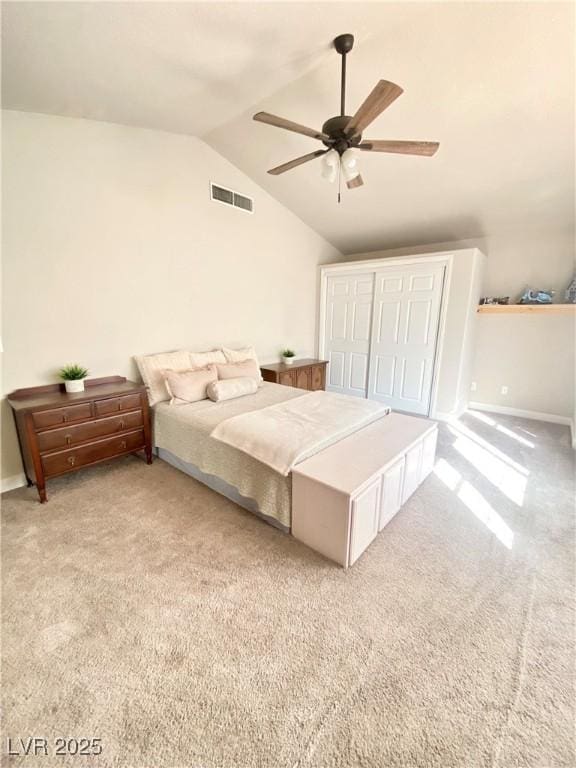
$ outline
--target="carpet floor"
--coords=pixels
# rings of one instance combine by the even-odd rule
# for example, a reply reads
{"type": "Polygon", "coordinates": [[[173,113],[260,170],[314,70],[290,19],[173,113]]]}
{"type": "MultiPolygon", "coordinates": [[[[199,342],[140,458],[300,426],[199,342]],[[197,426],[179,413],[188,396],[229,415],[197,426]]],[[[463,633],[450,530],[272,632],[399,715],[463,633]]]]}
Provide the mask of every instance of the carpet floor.
{"type": "Polygon", "coordinates": [[[472,412],[453,425],[442,425],[435,470],[354,567],[345,571],[159,460],[149,467],[135,456],[49,482],[49,504],[40,506],[34,489],[21,488],[2,496],[3,635],[3,765],[165,768],[452,768],[548,768],[574,765],[574,457],[567,427],[472,412]],[[56,756],[57,739],[102,739],[100,756],[56,756]],[[23,755],[29,737],[45,738],[47,755],[23,755]]]}

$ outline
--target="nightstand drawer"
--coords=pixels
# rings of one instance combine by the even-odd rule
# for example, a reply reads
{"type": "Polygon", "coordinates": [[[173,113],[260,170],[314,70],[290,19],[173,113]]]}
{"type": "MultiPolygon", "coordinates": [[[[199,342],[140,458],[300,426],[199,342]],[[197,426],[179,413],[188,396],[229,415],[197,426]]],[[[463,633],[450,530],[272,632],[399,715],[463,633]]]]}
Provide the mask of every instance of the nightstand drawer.
{"type": "Polygon", "coordinates": [[[95,408],[95,416],[101,416],[108,415],[122,411],[134,410],[141,407],[141,402],[140,395],[129,395],[120,397],[112,398],[101,400],[96,400],[94,404],[95,408]]]}
{"type": "Polygon", "coordinates": [[[52,476],[62,474],[82,466],[88,465],[124,453],[143,448],[145,444],[144,433],[142,429],[122,436],[102,440],[72,449],[42,456],[42,463],[46,476],[52,476]]]}
{"type": "Polygon", "coordinates": [[[292,386],[292,387],[296,386],[296,375],[295,371],[286,371],[279,374],[279,384],[287,386],[292,386]]]}
{"type": "Polygon", "coordinates": [[[62,408],[40,411],[33,413],[32,418],[34,426],[38,429],[41,429],[67,423],[87,420],[92,418],[91,403],[87,402],[76,405],[70,405],[62,408]]]}
{"type": "Polygon", "coordinates": [[[41,452],[55,450],[102,437],[108,436],[123,431],[136,428],[143,425],[143,415],[141,410],[119,415],[64,428],[55,429],[37,434],[38,447],[41,452]]]}

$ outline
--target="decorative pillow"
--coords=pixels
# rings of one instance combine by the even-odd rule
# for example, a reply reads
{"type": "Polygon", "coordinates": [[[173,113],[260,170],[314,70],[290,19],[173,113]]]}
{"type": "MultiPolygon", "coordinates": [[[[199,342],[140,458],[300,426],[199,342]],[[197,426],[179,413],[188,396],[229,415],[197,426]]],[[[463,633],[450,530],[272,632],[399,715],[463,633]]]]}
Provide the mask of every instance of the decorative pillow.
{"type": "MultiPolygon", "coordinates": [[[[235,350],[224,347],[223,346],[222,351],[228,363],[233,363],[242,362],[248,360],[254,360],[259,369],[259,364],[256,352],[254,346],[249,346],[247,347],[235,350]]],[[[259,370],[258,377],[260,382],[263,380],[262,376],[259,370]]]]}
{"type": "Polygon", "coordinates": [[[190,368],[190,353],[186,350],[175,351],[156,354],[135,356],[135,360],[139,369],[140,374],[147,389],[149,401],[152,406],[160,402],[165,401],[170,399],[164,380],[164,374],[166,370],[180,370],[190,368]]]}
{"type": "Polygon", "coordinates": [[[252,359],[240,362],[228,363],[223,365],[217,364],[216,366],[218,373],[218,379],[229,379],[241,377],[249,377],[253,379],[258,383],[260,382],[260,370],[256,361],[252,359]]]}
{"type": "Polygon", "coordinates": [[[189,366],[192,368],[202,368],[210,364],[217,363],[223,364],[227,362],[227,359],[222,350],[218,349],[205,352],[189,352],[189,366]]]}
{"type": "Polygon", "coordinates": [[[241,362],[248,359],[252,359],[258,362],[256,352],[254,346],[249,346],[241,349],[234,350],[223,347],[222,351],[225,357],[225,361],[230,363],[241,362]]]}
{"type": "Polygon", "coordinates": [[[258,383],[254,378],[248,377],[237,377],[211,382],[207,387],[207,395],[213,402],[223,401],[255,393],[258,389],[258,383]]]}
{"type": "Polygon", "coordinates": [[[215,365],[209,365],[203,368],[189,370],[175,371],[168,370],[164,371],[165,386],[171,397],[171,404],[173,404],[175,399],[183,400],[189,402],[196,402],[207,398],[207,387],[209,384],[217,381],[217,371],[215,365]]]}

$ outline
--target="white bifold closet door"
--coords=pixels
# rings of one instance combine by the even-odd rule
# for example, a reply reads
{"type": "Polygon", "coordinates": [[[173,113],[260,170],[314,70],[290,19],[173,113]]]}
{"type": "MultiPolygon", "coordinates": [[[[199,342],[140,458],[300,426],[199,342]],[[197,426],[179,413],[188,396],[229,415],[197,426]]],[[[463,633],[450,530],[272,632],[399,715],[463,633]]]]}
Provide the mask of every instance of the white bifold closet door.
{"type": "Polygon", "coordinates": [[[326,317],[324,332],[324,351],[329,362],[327,387],[329,391],[363,397],[367,394],[374,287],[374,272],[349,276],[331,276],[327,278],[326,317]]]}
{"type": "Polygon", "coordinates": [[[444,265],[416,264],[399,268],[392,267],[377,271],[375,277],[372,326],[369,365],[368,398],[378,400],[398,410],[425,415],[429,413],[444,275],[444,265]]]}

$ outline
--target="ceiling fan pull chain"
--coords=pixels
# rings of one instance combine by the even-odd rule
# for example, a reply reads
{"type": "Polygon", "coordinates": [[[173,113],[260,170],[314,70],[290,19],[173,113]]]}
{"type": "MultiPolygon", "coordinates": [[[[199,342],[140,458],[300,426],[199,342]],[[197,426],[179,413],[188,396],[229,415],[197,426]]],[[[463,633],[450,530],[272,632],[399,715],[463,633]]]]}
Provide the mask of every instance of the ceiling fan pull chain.
{"type": "Polygon", "coordinates": [[[341,163],[339,158],[338,167],[338,199],[337,201],[339,205],[341,202],[341,175],[342,177],[341,168],[341,163]]]}

